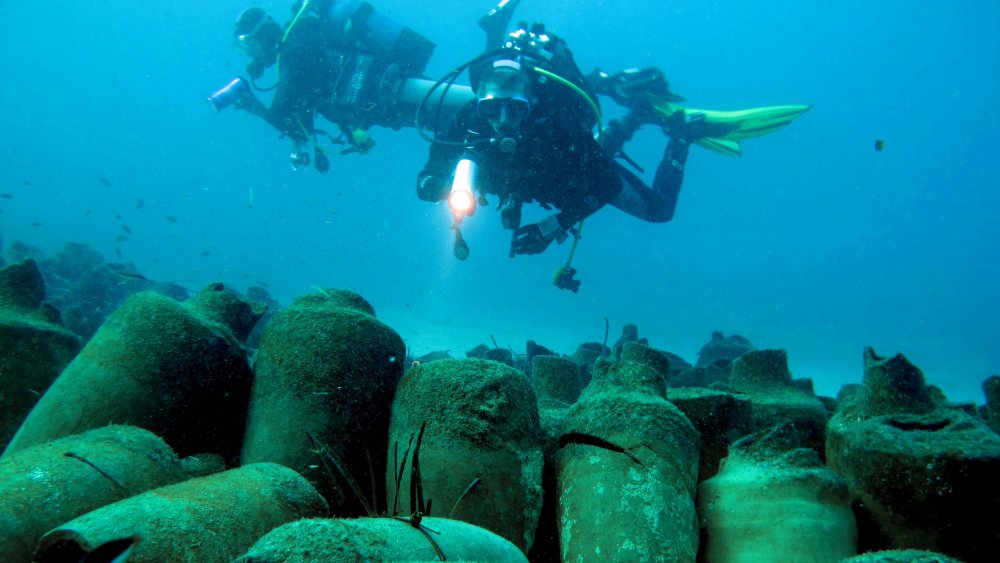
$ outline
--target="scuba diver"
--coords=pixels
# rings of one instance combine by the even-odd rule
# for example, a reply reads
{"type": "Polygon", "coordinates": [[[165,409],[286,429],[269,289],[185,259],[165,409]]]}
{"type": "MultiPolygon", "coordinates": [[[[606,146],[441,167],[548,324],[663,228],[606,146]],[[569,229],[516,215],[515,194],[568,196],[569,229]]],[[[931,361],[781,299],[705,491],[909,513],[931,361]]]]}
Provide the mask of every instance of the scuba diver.
{"type": "MultiPolygon", "coordinates": [[[[237,77],[207,99],[218,112],[230,105],[261,117],[294,143],[290,161],[294,168],[312,163],[321,174],[329,170],[328,154],[365,153],[375,145],[366,130],[375,125],[396,129],[414,125],[415,107],[433,81],[421,79],[435,45],[425,37],[379,13],[369,3],[356,0],[301,0],[292,7],[293,19],[283,27],[258,6],[243,10],[235,24],[234,37],[236,44],[252,59],[246,69],[249,79],[237,77]],[[277,73],[276,83],[262,88],[256,83],[272,65],[277,73]],[[316,126],[317,113],[340,130],[334,135],[316,126]],[[252,92],[275,90],[270,106],[265,106],[252,92]],[[331,145],[347,145],[335,150],[331,145]]],[[[468,87],[457,86],[433,109],[440,114],[427,113],[426,118],[441,119],[475,96],[468,87]]]]}
{"type": "Polygon", "coordinates": [[[458,225],[486,201],[486,195],[496,196],[503,228],[511,230],[510,256],[543,253],[553,241],[563,242],[571,233],[575,239],[569,260],[556,272],[555,285],[577,292],[580,284],[571,265],[583,220],[608,204],[648,222],[667,222],[673,218],[691,143],[697,143],[727,154],[740,154],[739,139],[777,130],[808,109],[805,105],[726,112],[684,109],[673,104],[683,99],[671,93],[663,73],[657,69],[630,70],[611,75],[598,70],[583,76],[565,42],[547,31],[542,24],[522,25],[508,36],[500,48],[492,50],[454,70],[445,83],[467,68],[477,97],[455,113],[445,129],[422,135],[432,142],[427,163],[417,177],[418,198],[433,202],[448,200],[455,220],[455,256],[465,260],[469,252],[458,225]],[[621,161],[643,172],[622,149],[643,124],[656,124],[670,136],[650,187],[621,161]],[[627,109],[627,115],[603,128],[598,96],[607,96],[627,109]],[[521,225],[522,205],[533,202],[554,213],[535,223],[521,225]]]}

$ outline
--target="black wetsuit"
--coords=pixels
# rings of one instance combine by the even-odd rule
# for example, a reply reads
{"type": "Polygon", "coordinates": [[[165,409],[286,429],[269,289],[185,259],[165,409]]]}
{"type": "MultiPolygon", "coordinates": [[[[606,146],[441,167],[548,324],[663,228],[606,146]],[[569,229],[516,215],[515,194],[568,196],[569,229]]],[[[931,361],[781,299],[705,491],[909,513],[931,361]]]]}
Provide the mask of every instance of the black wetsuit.
{"type": "Polygon", "coordinates": [[[314,129],[314,118],[317,111],[325,115],[338,77],[342,70],[341,55],[330,48],[332,40],[329,26],[321,18],[310,16],[299,20],[281,47],[280,60],[280,79],[270,106],[262,116],[273,126],[287,136],[296,140],[306,140],[312,136],[314,129]]]}
{"type": "Polygon", "coordinates": [[[394,86],[402,79],[421,75],[435,45],[407,28],[400,27],[385,30],[385,18],[378,17],[378,24],[394,42],[388,45],[369,26],[374,10],[369,4],[353,0],[338,2],[326,0],[314,3],[294,24],[281,46],[278,58],[279,80],[271,106],[266,108],[257,100],[250,100],[242,108],[260,116],[286,136],[303,142],[313,136],[315,113],[342,128],[352,142],[350,133],[356,129],[365,130],[375,125],[397,128],[412,124],[412,115],[396,107],[394,86]]]}
{"type": "MultiPolygon", "coordinates": [[[[477,164],[477,190],[498,196],[501,207],[535,202],[546,208],[558,208],[557,218],[563,229],[568,229],[609,203],[639,218],[654,222],[666,222],[672,217],[683,176],[683,168],[688,152],[688,143],[671,142],[657,171],[653,189],[619,164],[611,153],[601,147],[592,134],[596,118],[586,101],[576,91],[549,78],[543,82],[534,78],[531,112],[521,124],[516,151],[503,153],[498,142],[482,142],[497,136],[488,121],[478,115],[475,101],[471,102],[456,114],[441,139],[466,145],[432,144],[427,162],[417,178],[418,197],[428,201],[441,201],[448,196],[450,179],[460,158],[469,158],[477,164]]],[[[588,92],[588,86],[567,50],[546,64],[556,72],[588,92]]],[[[505,227],[516,229],[518,224],[505,223],[505,227]]]]}

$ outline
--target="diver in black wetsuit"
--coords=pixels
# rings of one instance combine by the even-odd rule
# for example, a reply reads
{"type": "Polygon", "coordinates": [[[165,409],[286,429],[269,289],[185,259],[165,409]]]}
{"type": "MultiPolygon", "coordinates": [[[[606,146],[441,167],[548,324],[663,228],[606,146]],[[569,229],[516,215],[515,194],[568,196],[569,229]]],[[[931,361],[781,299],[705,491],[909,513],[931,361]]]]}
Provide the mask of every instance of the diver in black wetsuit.
{"type": "MultiPolygon", "coordinates": [[[[667,222],[673,217],[690,143],[705,135],[698,118],[687,118],[682,110],[674,113],[665,125],[671,137],[651,187],[615,160],[623,155],[622,146],[642,124],[654,122],[652,95],[671,100],[665,79],[658,70],[630,71],[611,76],[598,71],[583,77],[564,41],[547,32],[538,23],[528,30],[523,27],[509,35],[502,49],[488,53],[469,69],[478,98],[459,110],[443,134],[431,146],[429,159],[417,179],[417,195],[425,201],[442,201],[457,189],[452,177],[472,179],[474,169],[474,188],[482,201],[484,193],[498,196],[503,228],[513,230],[510,255],[542,253],[554,240],[561,242],[578,223],[608,203],[648,222],[667,222]],[[607,95],[630,109],[624,119],[611,122],[601,143],[592,131],[599,115],[597,94],[607,95]],[[537,223],[521,225],[521,205],[533,202],[557,212],[537,223]]],[[[458,252],[461,235],[456,227],[456,255],[463,259],[468,251],[458,252]]],[[[471,211],[456,209],[456,224],[471,211]]]]}
{"type": "Polygon", "coordinates": [[[350,145],[340,152],[365,152],[375,145],[364,132],[373,125],[397,128],[413,125],[413,98],[419,99],[419,80],[434,49],[434,44],[422,36],[378,13],[369,3],[356,0],[305,0],[293,6],[294,17],[284,28],[258,7],[246,9],[237,20],[234,31],[235,42],[252,60],[247,68],[250,80],[238,78],[208,98],[217,110],[232,105],[261,117],[294,143],[292,166],[310,163],[308,144],[313,144],[313,162],[320,173],[328,170],[329,162],[325,154],[331,143],[350,145]],[[255,97],[250,86],[257,88],[256,82],[271,65],[278,70],[274,96],[269,108],[255,97]],[[316,113],[337,125],[341,131],[335,137],[316,127],[316,113]],[[328,143],[317,138],[328,137],[328,143]]]}

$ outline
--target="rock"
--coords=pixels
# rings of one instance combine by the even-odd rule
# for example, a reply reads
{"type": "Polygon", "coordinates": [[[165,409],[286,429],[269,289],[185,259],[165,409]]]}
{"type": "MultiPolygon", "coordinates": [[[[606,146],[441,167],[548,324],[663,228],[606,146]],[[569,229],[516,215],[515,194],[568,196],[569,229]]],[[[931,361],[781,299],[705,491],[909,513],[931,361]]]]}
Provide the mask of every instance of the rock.
{"type": "Polygon", "coordinates": [[[783,350],[761,350],[747,352],[732,362],[730,380],[732,388],[750,397],[754,430],[763,430],[787,421],[793,422],[801,435],[805,445],[822,454],[825,442],[825,430],[829,415],[825,406],[814,396],[805,392],[793,382],[787,364],[787,353],[783,350]]]}
{"type": "Polygon", "coordinates": [[[982,385],[986,401],[986,418],[990,427],[996,432],[1000,433],[1000,375],[993,375],[985,380],[982,385]]]}
{"type": "Polygon", "coordinates": [[[885,550],[866,553],[842,560],[841,563],[962,563],[962,562],[942,554],[929,551],[917,550],[885,550]]]}
{"type": "Polygon", "coordinates": [[[554,400],[563,403],[567,408],[579,398],[584,386],[577,364],[566,358],[550,355],[538,355],[533,358],[532,379],[532,384],[539,401],[548,400],[554,400]]]}
{"type": "Polygon", "coordinates": [[[578,345],[577,349],[568,357],[580,367],[581,373],[585,386],[590,383],[592,369],[596,361],[600,358],[605,358],[609,357],[611,350],[603,344],[594,342],[586,342],[578,345]]]}
{"type": "Polygon", "coordinates": [[[466,352],[466,358],[482,358],[491,348],[485,344],[480,344],[475,347],[471,349],[466,352]]]}
{"type": "Polygon", "coordinates": [[[392,409],[389,458],[395,468],[406,467],[395,483],[391,474],[387,478],[387,487],[398,501],[390,503],[390,514],[400,513],[407,515],[420,508],[420,498],[432,500],[435,512],[482,527],[505,538],[526,553],[532,546],[542,504],[541,484],[543,456],[537,404],[534,393],[524,374],[502,363],[472,358],[436,361],[410,369],[401,380],[392,409]],[[419,464],[418,480],[409,470],[419,464]]]}
{"type": "Polygon", "coordinates": [[[242,463],[271,462],[288,466],[306,477],[324,495],[336,516],[357,516],[384,512],[387,437],[392,399],[403,370],[406,347],[398,334],[374,316],[374,308],[358,294],[343,289],[327,289],[299,298],[273,318],[262,336],[254,361],[255,376],[242,463]],[[337,465],[358,485],[356,492],[342,482],[337,465]]]}
{"type": "Polygon", "coordinates": [[[866,376],[863,386],[841,393],[840,408],[831,420],[828,429],[826,450],[829,466],[846,479],[858,509],[860,550],[897,549],[923,549],[941,552],[969,561],[988,561],[1000,551],[1000,540],[993,519],[981,516],[1000,512],[1000,486],[995,477],[1000,471],[1000,437],[980,419],[951,408],[936,407],[925,390],[921,389],[922,374],[901,356],[883,362],[869,349],[865,351],[866,376]]]}
{"type": "Polygon", "coordinates": [[[668,399],[681,410],[692,423],[701,437],[698,478],[699,482],[714,476],[718,471],[720,462],[727,455],[730,444],[752,432],[751,401],[747,395],[692,387],[669,389],[668,399]]]}
{"type": "Polygon", "coordinates": [[[258,463],[154,489],[95,510],[51,530],[42,537],[35,553],[35,561],[78,561],[96,547],[111,540],[137,535],[142,539],[127,560],[134,563],[176,561],[230,561],[250,548],[258,538],[277,526],[303,518],[326,516],[328,506],[308,481],[287,467],[269,463],[258,463]]]}
{"type": "Polygon", "coordinates": [[[707,541],[703,548],[703,560],[712,563],[733,562],[788,561],[836,562],[856,554],[857,529],[847,485],[843,479],[825,467],[816,452],[801,441],[792,423],[784,422],[772,428],[760,431],[733,444],[730,455],[724,460],[718,474],[699,485],[698,504],[707,541]]]}
{"type": "Polygon", "coordinates": [[[532,383],[537,396],[541,428],[544,435],[543,449],[544,455],[543,487],[544,495],[537,533],[529,557],[532,561],[540,561],[559,560],[559,544],[556,509],[557,503],[555,473],[555,460],[558,450],[561,424],[570,407],[579,397],[583,388],[583,382],[579,366],[567,358],[551,355],[535,355],[534,360],[532,383]]]}
{"type": "Polygon", "coordinates": [[[907,360],[901,353],[888,359],[877,356],[873,348],[867,346],[864,350],[864,379],[858,395],[850,401],[842,403],[842,408],[856,416],[867,418],[898,413],[919,414],[932,412],[937,407],[927,388],[922,371],[907,360]]]}
{"type": "Polygon", "coordinates": [[[637,325],[631,324],[627,324],[622,328],[622,333],[616,342],[612,345],[612,358],[616,361],[620,359],[623,346],[628,343],[635,342],[639,342],[639,333],[637,325]]]}
{"type": "Polygon", "coordinates": [[[708,387],[717,382],[728,383],[731,362],[743,354],[755,349],[747,339],[738,335],[724,336],[722,332],[717,331],[712,333],[710,341],[703,346],[699,352],[699,357],[694,367],[681,372],[671,384],[676,387],[708,387]]]}
{"type": "Polygon", "coordinates": [[[194,299],[183,304],[149,291],[132,296],[107,321],[44,394],[10,443],[4,455],[46,441],[114,423],[128,424],[144,428],[162,437],[181,456],[206,452],[219,453],[230,463],[237,461],[246,424],[246,413],[252,377],[243,346],[235,334],[242,334],[254,315],[249,304],[238,301],[219,284],[211,284],[194,299]]]}
{"type": "Polygon", "coordinates": [[[482,358],[485,359],[503,363],[509,366],[514,366],[514,361],[513,354],[509,349],[503,348],[491,348],[483,353],[482,358]]]}
{"type": "Polygon", "coordinates": [[[556,466],[561,557],[564,561],[604,561],[611,557],[632,561],[693,561],[698,547],[698,526],[694,503],[698,466],[699,437],[697,431],[679,409],[664,399],[666,357],[638,343],[623,346],[623,361],[614,367],[602,359],[595,367],[593,380],[563,421],[556,466]]]}
{"type": "Polygon", "coordinates": [[[711,334],[711,340],[703,346],[699,352],[695,367],[701,368],[716,367],[724,367],[744,353],[754,350],[754,348],[746,338],[739,335],[724,336],[722,332],[716,331],[711,334]]]}
{"type": "Polygon", "coordinates": [[[517,547],[505,539],[487,530],[461,521],[424,516],[418,523],[391,518],[331,519],[305,519],[283,525],[265,535],[233,563],[257,563],[287,561],[346,562],[363,561],[383,562],[410,561],[486,561],[498,563],[527,563],[527,559],[517,547]]]}
{"type": "Polygon", "coordinates": [[[33,260],[29,260],[0,269],[0,451],[6,447],[28,414],[52,382],[80,350],[80,339],[62,326],[58,312],[45,303],[45,287],[40,271],[33,260]]]}
{"type": "Polygon", "coordinates": [[[48,531],[61,524],[101,507],[142,492],[184,480],[190,475],[176,455],[160,438],[145,430],[129,426],[107,426],[23,449],[0,460],[0,548],[0,561],[29,561],[39,539],[48,531]]]}

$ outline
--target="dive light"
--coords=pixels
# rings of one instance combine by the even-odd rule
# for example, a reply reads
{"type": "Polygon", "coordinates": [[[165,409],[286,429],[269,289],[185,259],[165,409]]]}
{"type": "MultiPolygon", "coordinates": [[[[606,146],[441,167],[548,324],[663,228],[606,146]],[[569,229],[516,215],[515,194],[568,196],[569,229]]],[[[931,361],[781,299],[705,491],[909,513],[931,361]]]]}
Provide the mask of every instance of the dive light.
{"type": "Polygon", "coordinates": [[[476,172],[476,163],[469,159],[462,159],[457,164],[449,197],[448,204],[458,222],[464,217],[473,215],[476,208],[476,200],[473,190],[476,172]]]}
{"type": "Polygon", "coordinates": [[[208,96],[207,101],[212,108],[217,112],[221,112],[222,110],[235,103],[250,92],[249,84],[241,78],[235,78],[215,92],[208,96]]]}

